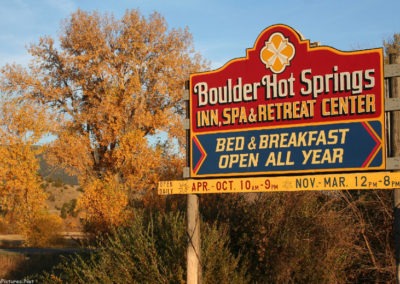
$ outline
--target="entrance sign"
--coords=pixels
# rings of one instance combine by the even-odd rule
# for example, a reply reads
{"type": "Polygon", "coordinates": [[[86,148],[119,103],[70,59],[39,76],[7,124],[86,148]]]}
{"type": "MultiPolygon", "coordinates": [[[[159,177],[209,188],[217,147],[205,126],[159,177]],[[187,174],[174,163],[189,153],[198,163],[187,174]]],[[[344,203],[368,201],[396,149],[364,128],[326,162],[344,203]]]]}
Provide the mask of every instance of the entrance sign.
{"type": "Polygon", "coordinates": [[[244,58],[234,59],[215,71],[192,74],[190,80],[190,176],[196,178],[316,172],[384,170],[386,165],[383,88],[383,60],[382,49],[345,52],[326,46],[312,47],[309,41],[304,39],[293,29],[284,25],[275,25],[266,29],[258,36],[253,47],[248,49],[244,58]]]}
{"type": "Polygon", "coordinates": [[[269,192],[296,191],[333,190],[379,190],[383,189],[388,190],[395,189],[400,187],[400,172],[365,172],[363,173],[353,173],[335,174],[313,175],[287,176],[259,177],[242,177],[219,179],[193,179],[159,182],[158,189],[158,194],[162,195],[183,194],[200,194],[223,193],[269,192]]]}

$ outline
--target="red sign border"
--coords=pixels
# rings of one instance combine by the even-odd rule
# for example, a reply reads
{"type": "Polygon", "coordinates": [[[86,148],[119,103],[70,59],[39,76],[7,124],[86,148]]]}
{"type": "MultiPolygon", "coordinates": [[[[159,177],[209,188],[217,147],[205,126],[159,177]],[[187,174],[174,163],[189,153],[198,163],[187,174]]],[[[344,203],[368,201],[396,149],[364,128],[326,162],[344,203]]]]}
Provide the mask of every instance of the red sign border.
{"type": "MultiPolygon", "coordinates": [[[[250,53],[256,51],[258,43],[265,33],[273,29],[282,28],[291,30],[300,44],[306,44],[307,53],[321,50],[332,52],[339,55],[347,56],[351,55],[368,54],[379,51],[380,61],[379,71],[381,75],[379,78],[381,87],[380,94],[381,103],[380,116],[374,120],[381,121],[382,127],[382,144],[379,146],[382,147],[382,166],[364,169],[356,168],[332,169],[321,169],[321,172],[333,172],[344,171],[348,172],[381,170],[386,168],[386,147],[385,124],[384,98],[383,48],[374,48],[362,50],[346,51],[342,51],[330,46],[322,45],[311,46],[310,40],[303,37],[301,33],[287,25],[279,24],[267,27],[260,33],[254,43],[253,47],[247,48],[245,57],[239,57],[228,61],[222,66],[216,69],[208,71],[190,74],[189,88],[189,103],[190,113],[189,117],[190,125],[190,161],[193,156],[193,139],[198,135],[208,134],[218,132],[214,130],[210,131],[198,132],[193,131],[192,123],[194,119],[192,112],[193,99],[192,90],[193,90],[192,79],[195,76],[209,74],[216,74],[221,72],[234,63],[249,60],[250,53]]],[[[190,166],[190,177],[195,178],[219,177],[224,176],[224,177],[257,176],[269,174],[273,175],[311,173],[316,173],[315,169],[311,170],[285,171],[280,171],[272,172],[268,171],[256,173],[249,172],[245,173],[237,173],[221,174],[221,173],[202,175],[197,175],[191,164],[190,166]]],[[[282,129],[286,129],[308,125],[310,125],[310,121],[281,127],[282,129]]],[[[250,130],[247,128],[243,129],[223,130],[219,132],[236,132],[250,130]]],[[[272,126],[255,127],[251,128],[252,130],[263,129],[270,129],[277,126],[271,125],[272,126]]],[[[350,121],[353,122],[367,122],[372,120],[363,118],[358,118],[350,121]]],[[[321,125],[330,124],[333,122],[330,121],[326,122],[319,122],[314,125],[321,125]]],[[[204,159],[196,165],[196,169],[200,168],[204,159]]],[[[345,123],[344,120],[339,122],[345,123]]],[[[207,153],[202,154],[207,155],[207,153]]]]}

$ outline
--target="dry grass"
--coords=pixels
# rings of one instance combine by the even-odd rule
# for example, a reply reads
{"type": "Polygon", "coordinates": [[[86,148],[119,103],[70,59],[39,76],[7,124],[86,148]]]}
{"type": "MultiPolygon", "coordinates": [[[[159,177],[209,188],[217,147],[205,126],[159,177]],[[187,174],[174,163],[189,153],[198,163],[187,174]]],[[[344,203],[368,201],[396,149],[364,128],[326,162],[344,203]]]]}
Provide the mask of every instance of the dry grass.
{"type": "Polygon", "coordinates": [[[19,269],[25,263],[26,259],[27,258],[23,255],[19,254],[6,254],[0,253],[0,268],[1,266],[0,273],[0,278],[3,279],[7,279],[11,274],[19,269]]]}
{"type": "Polygon", "coordinates": [[[6,251],[0,251],[0,279],[10,279],[19,280],[23,279],[34,280],[37,276],[42,274],[45,271],[51,271],[52,268],[61,262],[62,256],[63,254],[55,252],[53,253],[40,253],[38,254],[34,253],[30,254],[16,253],[10,253],[6,251]]]}
{"type": "MultiPolygon", "coordinates": [[[[60,261],[60,254],[55,253],[47,254],[40,254],[28,255],[21,253],[10,252],[7,248],[17,248],[22,246],[25,240],[21,235],[15,234],[9,234],[7,227],[0,229],[0,238],[0,279],[22,279],[41,272],[52,267],[60,261]]],[[[78,199],[80,194],[82,194],[79,190],[78,186],[72,185],[58,185],[47,182],[43,188],[47,193],[54,197],[46,201],[50,213],[60,216],[62,205],[73,199],[78,199]]],[[[67,232],[62,233],[62,237],[56,247],[77,247],[80,239],[84,238],[84,234],[80,232],[81,228],[79,218],[68,215],[67,219],[63,219],[64,227],[67,232]]]]}
{"type": "Polygon", "coordinates": [[[64,203],[66,203],[72,200],[73,199],[78,199],[81,194],[81,193],[78,186],[68,185],[55,186],[52,184],[47,183],[44,187],[45,193],[46,191],[49,196],[47,203],[50,211],[56,212],[56,211],[60,212],[60,209],[64,203]]]}

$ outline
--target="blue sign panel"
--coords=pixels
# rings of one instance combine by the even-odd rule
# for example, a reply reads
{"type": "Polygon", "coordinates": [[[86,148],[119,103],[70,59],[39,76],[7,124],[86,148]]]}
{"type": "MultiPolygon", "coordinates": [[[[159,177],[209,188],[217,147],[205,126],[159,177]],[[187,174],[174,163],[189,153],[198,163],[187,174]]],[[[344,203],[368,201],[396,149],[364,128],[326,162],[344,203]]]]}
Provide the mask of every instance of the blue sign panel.
{"type": "Polygon", "coordinates": [[[262,129],[232,132],[203,134],[193,137],[192,144],[192,167],[196,175],[205,176],[233,174],[237,175],[256,174],[271,174],[283,172],[300,172],[308,171],[312,172],[319,169],[330,171],[343,169],[347,170],[356,169],[372,169],[381,167],[385,155],[381,139],[383,130],[380,121],[364,122],[345,123],[272,129],[262,129]]]}

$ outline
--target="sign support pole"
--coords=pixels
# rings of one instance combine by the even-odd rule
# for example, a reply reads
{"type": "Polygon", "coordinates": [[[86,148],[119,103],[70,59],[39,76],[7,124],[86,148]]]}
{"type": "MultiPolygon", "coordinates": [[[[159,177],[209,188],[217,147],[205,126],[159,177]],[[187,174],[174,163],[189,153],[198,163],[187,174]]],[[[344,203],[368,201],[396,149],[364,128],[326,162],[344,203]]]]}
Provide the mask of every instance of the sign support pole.
{"type": "Polygon", "coordinates": [[[200,229],[199,206],[199,197],[194,194],[189,194],[187,198],[187,218],[188,226],[187,230],[188,234],[187,260],[187,284],[201,284],[201,267],[200,258],[201,254],[200,245],[200,229]]]}
{"type": "MultiPolygon", "coordinates": [[[[397,283],[400,283],[400,189],[394,189],[394,225],[393,229],[394,233],[395,258],[396,262],[396,275],[397,283]]],[[[400,156],[400,111],[395,111],[390,113],[390,153],[389,153],[391,157],[396,157],[400,156]]],[[[399,89],[400,86],[399,81],[399,77],[391,77],[389,83],[390,81],[390,98],[400,98],[400,94],[399,89]]],[[[389,54],[389,64],[396,64],[400,63],[399,56],[396,54],[389,54]]]]}
{"type": "MultiPolygon", "coordinates": [[[[200,227],[199,200],[199,196],[194,194],[189,194],[187,197],[187,235],[188,239],[187,252],[187,273],[186,284],[201,284],[201,250],[200,227]]],[[[185,125],[186,135],[186,161],[187,167],[184,171],[184,178],[189,178],[190,176],[189,170],[190,164],[190,124],[189,120],[190,114],[189,81],[185,81],[184,99],[186,103],[186,121],[185,125]]]]}

